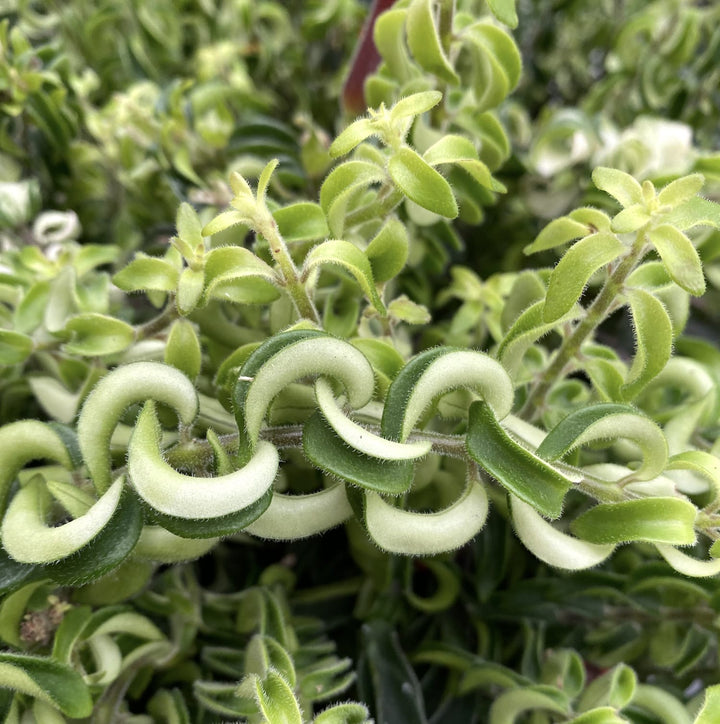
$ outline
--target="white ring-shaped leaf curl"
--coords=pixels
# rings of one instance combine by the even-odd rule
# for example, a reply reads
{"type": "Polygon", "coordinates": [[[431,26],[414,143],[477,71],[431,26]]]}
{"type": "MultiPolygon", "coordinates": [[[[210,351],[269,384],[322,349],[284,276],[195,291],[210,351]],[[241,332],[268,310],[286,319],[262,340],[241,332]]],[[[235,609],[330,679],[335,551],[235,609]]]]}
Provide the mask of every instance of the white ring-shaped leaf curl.
{"type": "Polygon", "coordinates": [[[656,548],[660,554],[673,569],[682,574],[691,577],[708,577],[717,575],[720,571],[720,559],[700,560],[681,552],[675,547],[670,545],[657,543],[656,548]]]}
{"type": "Polygon", "coordinates": [[[352,509],[347,499],[344,483],[340,483],[316,493],[302,495],[286,495],[274,493],[269,507],[258,519],[243,529],[243,533],[249,533],[258,537],[275,540],[294,540],[308,537],[327,531],[341,524],[352,517],[352,509]]]}
{"type": "Polygon", "coordinates": [[[195,560],[208,552],[219,542],[220,538],[189,539],[178,536],[159,526],[151,525],[145,525],[142,530],[137,544],[132,555],[145,560],[161,563],[175,563],[195,560]]]}
{"type": "Polygon", "coordinates": [[[7,495],[11,485],[17,474],[32,460],[47,459],[57,462],[69,469],[73,468],[70,454],[61,436],[50,426],[42,422],[34,420],[23,420],[0,427],[0,514],[5,508],[7,495]]]}
{"type": "MultiPolygon", "coordinates": [[[[400,402],[403,414],[399,438],[401,442],[405,441],[432,402],[445,393],[461,388],[466,388],[478,391],[493,411],[497,419],[501,420],[509,414],[514,400],[514,387],[508,374],[499,362],[480,352],[465,350],[446,351],[442,348],[435,350],[430,350],[410,361],[405,369],[401,371],[390,389],[386,403],[395,404],[393,390],[400,390],[413,374],[414,363],[422,366],[425,354],[432,358],[412,384],[408,396],[400,402]]],[[[395,414],[396,410],[387,410],[384,420],[385,426],[395,414]]],[[[404,397],[404,390],[399,393],[404,397]]]]}
{"type": "Polygon", "coordinates": [[[9,556],[22,563],[48,563],[62,559],[74,553],[91,541],[108,523],[117,509],[123,488],[124,478],[120,476],[86,514],[62,525],[53,528],[46,524],[45,517],[51,498],[40,477],[29,481],[12,499],[2,525],[2,544],[9,556]]]}
{"type": "Polygon", "coordinates": [[[130,404],[152,400],[174,407],[183,425],[189,425],[197,415],[198,407],[197,393],[191,381],[179,370],[171,366],[155,362],[137,362],[114,369],[99,381],[85,401],[79,416],[77,430],[80,447],[90,476],[98,492],[104,492],[110,484],[111,476],[110,439],[121,415],[130,404]]]}
{"type": "MultiPolygon", "coordinates": [[[[675,482],[668,477],[663,475],[648,481],[633,482],[624,486],[625,491],[644,497],[671,497],[677,495],[677,488],[675,482]]],[[[609,482],[616,482],[624,479],[633,474],[632,470],[625,466],[614,463],[596,463],[591,465],[584,466],[580,469],[585,475],[609,482]]]]}
{"type": "Polygon", "coordinates": [[[460,498],[448,508],[435,513],[419,513],[402,510],[386,503],[379,494],[369,491],[365,493],[366,503],[365,516],[368,532],[378,546],[388,552],[403,555],[434,555],[459,548],[473,538],[484,526],[488,512],[488,500],[484,485],[473,480],[467,486],[460,498]]]}
{"type": "Polygon", "coordinates": [[[328,336],[320,335],[289,344],[267,360],[258,371],[249,386],[244,405],[246,431],[253,445],[257,442],[263,419],[274,397],[287,385],[307,376],[325,375],[340,381],[344,385],[350,405],[356,409],[362,407],[370,401],[374,392],[375,378],[372,367],[363,353],[349,343],[328,336]]]}
{"type": "Polygon", "coordinates": [[[551,566],[567,570],[584,570],[600,564],[611,555],[615,548],[615,544],[594,544],[583,541],[560,531],[547,521],[530,506],[510,493],[512,519],[516,533],[525,547],[539,559],[551,566]]]}
{"type": "Polygon", "coordinates": [[[412,460],[425,456],[430,452],[432,445],[430,441],[422,441],[407,443],[402,443],[386,439],[371,432],[347,417],[335,399],[332,389],[327,379],[320,377],[315,384],[315,390],[317,402],[324,417],[340,438],[350,446],[364,454],[377,459],[390,460],[412,460]]]}
{"type": "Polygon", "coordinates": [[[279,465],[279,454],[272,444],[263,441],[259,443],[250,461],[242,468],[229,474],[215,477],[196,477],[177,472],[163,459],[159,446],[159,426],[153,401],[147,401],[139,417],[128,448],[128,468],[131,481],[139,496],[153,508],[166,515],[195,520],[224,516],[238,511],[254,503],[266,493],[274,481],[279,465]]]}

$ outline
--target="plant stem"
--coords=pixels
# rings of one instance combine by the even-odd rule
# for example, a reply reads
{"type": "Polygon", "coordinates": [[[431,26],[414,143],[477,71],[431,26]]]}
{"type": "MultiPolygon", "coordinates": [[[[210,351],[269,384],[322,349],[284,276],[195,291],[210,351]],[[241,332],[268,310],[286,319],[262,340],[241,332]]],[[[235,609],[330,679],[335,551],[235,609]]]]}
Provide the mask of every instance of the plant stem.
{"type": "Polygon", "coordinates": [[[135,339],[138,341],[152,337],[162,331],[172,322],[180,316],[174,301],[174,297],[170,294],[166,305],[162,312],[154,318],[143,324],[136,327],[135,332],[135,339]]]}
{"type": "Polygon", "coordinates": [[[552,362],[532,388],[518,416],[531,422],[538,417],[542,409],[542,404],[549,390],[554,384],[565,376],[567,367],[578,354],[583,343],[608,316],[629,275],[634,269],[645,254],[645,234],[640,230],[630,250],[607,279],[603,287],[588,309],[585,316],[563,342],[556,354],[552,362]]]}
{"type": "Polygon", "coordinates": [[[403,193],[389,184],[380,189],[377,196],[374,201],[351,212],[346,216],[345,223],[346,227],[352,227],[372,219],[382,219],[386,216],[399,204],[403,197],[403,193]]]}
{"type": "Polygon", "coordinates": [[[286,244],[278,230],[277,223],[270,215],[268,219],[258,224],[257,230],[268,241],[271,253],[280,270],[282,278],[299,316],[312,321],[320,327],[321,320],[313,302],[301,280],[286,244]]]}

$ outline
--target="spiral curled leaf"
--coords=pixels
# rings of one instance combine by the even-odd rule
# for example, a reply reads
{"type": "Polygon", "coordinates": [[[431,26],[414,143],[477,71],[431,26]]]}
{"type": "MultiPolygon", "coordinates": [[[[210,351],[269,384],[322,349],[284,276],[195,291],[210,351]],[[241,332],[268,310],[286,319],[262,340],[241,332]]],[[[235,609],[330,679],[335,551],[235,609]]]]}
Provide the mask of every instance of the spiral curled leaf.
{"type": "Polygon", "coordinates": [[[492,409],[498,419],[502,419],[509,413],[513,403],[514,393],[512,382],[501,365],[483,353],[446,347],[441,347],[428,350],[414,357],[396,376],[387,393],[382,421],[382,432],[384,437],[404,442],[432,403],[443,394],[458,388],[477,390],[492,409]]]}
{"type": "Polygon", "coordinates": [[[352,516],[352,510],[345,494],[345,487],[341,482],[319,492],[303,495],[288,495],[274,493],[269,507],[257,520],[244,528],[244,532],[263,538],[275,540],[295,540],[315,535],[340,525],[352,516]]]}
{"type": "Polygon", "coordinates": [[[467,543],[483,528],[488,512],[488,500],[486,491],[481,483],[471,480],[458,500],[447,508],[435,513],[418,513],[399,509],[384,501],[379,494],[369,491],[365,495],[365,519],[368,532],[377,545],[387,552],[404,555],[431,555],[455,549],[467,543]]]}
{"type": "Polygon", "coordinates": [[[176,410],[182,423],[188,426],[196,416],[198,408],[197,394],[193,385],[183,373],[173,367],[153,362],[136,362],[115,369],[100,380],[87,398],[81,410],[77,427],[79,443],[89,474],[98,492],[105,492],[110,485],[111,465],[109,446],[111,435],[121,415],[127,407],[134,403],[152,400],[171,406],[176,410]]]}
{"type": "Polygon", "coordinates": [[[549,565],[566,570],[584,570],[600,564],[611,555],[615,548],[615,544],[593,544],[570,536],[555,528],[538,514],[534,508],[513,495],[510,495],[513,525],[518,536],[524,545],[538,558],[549,565]]]}
{"type": "Polygon", "coordinates": [[[665,467],[668,456],[667,442],[660,428],[650,419],[631,406],[612,403],[600,403],[571,413],[550,431],[536,451],[539,456],[550,461],[558,460],[577,447],[593,442],[623,438],[630,440],[638,446],[643,458],[642,463],[631,475],[633,480],[646,481],[658,477],[665,467]]]}
{"type": "Polygon", "coordinates": [[[257,443],[262,422],[273,399],[287,385],[305,377],[324,375],[338,380],[344,385],[350,404],[355,408],[363,407],[371,399],[374,389],[374,373],[366,357],[351,344],[314,330],[303,330],[278,335],[254,351],[243,366],[234,394],[238,426],[245,431],[252,446],[257,443]]]}
{"type": "Polygon", "coordinates": [[[222,516],[234,513],[255,503],[270,489],[278,469],[279,460],[276,448],[268,442],[259,442],[253,456],[245,466],[230,474],[214,477],[195,477],[178,473],[163,460],[159,447],[159,427],[153,401],[147,401],[138,419],[130,443],[128,457],[128,467],[130,478],[137,493],[153,508],[167,515],[197,520],[222,516]]]}

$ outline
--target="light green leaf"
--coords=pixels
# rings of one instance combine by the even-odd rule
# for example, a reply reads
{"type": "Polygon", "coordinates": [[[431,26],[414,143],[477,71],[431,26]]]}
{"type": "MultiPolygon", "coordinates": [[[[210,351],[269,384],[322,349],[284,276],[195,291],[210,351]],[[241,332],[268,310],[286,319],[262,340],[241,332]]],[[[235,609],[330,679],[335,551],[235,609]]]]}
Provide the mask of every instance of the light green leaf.
{"type": "Polygon", "coordinates": [[[660,205],[664,205],[676,207],[688,201],[697,195],[703,187],[705,180],[701,174],[693,174],[676,179],[666,186],[658,193],[657,200],[660,205]]]}
{"type": "Polygon", "coordinates": [[[176,219],[176,226],[179,237],[194,247],[197,247],[203,244],[202,226],[196,212],[190,204],[183,202],[178,209],[176,219]]]}
{"type": "Polygon", "coordinates": [[[351,274],[356,280],[366,296],[381,314],[385,314],[385,308],[375,286],[371,265],[365,253],[353,244],[342,240],[330,240],[313,248],[305,259],[304,268],[307,273],[318,267],[329,265],[341,267],[345,271],[351,274]]]}
{"type": "Polygon", "coordinates": [[[323,210],[318,204],[307,202],[298,202],[278,209],[272,214],[278,226],[279,232],[286,242],[290,243],[327,237],[330,233],[323,210]]]}
{"type": "Polygon", "coordinates": [[[633,669],[622,663],[615,666],[592,681],[581,695],[578,705],[579,711],[586,711],[602,706],[609,706],[619,710],[627,706],[633,698],[637,684],[637,676],[633,669]]]}
{"type": "Polygon", "coordinates": [[[257,198],[258,202],[264,202],[272,175],[279,163],[279,159],[273,159],[266,164],[259,177],[257,188],[257,198]]]}
{"type": "Polygon", "coordinates": [[[478,159],[478,153],[473,143],[463,136],[450,134],[443,137],[430,147],[423,155],[423,159],[432,166],[443,164],[455,164],[464,170],[482,186],[492,190],[502,192],[506,191],[505,186],[493,178],[488,167],[478,159]]]}
{"type": "Polygon", "coordinates": [[[386,222],[378,233],[370,242],[365,252],[371,266],[374,280],[378,283],[382,283],[396,276],[404,267],[408,257],[409,245],[407,232],[404,224],[392,217],[386,222]]]}
{"type": "Polygon", "coordinates": [[[205,257],[204,278],[205,287],[203,295],[206,302],[212,298],[243,304],[264,304],[276,300],[281,294],[276,285],[277,278],[272,268],[249,250],[242,247],[228,246],[211,250],[205,257]]]}
{"type": "Polygon", "coordinates": [[[680,230],[684,231],[695,226],[710,226],[716,228],[720,228],[720,204],[697,196],[692,198],[688,201],[678,206],[663,216],[665,222],[674,226],[680,230]]]}
{"type": "Polygon", "coordinates": [[[75,354],[87,356],[100,356],[114,354],[123,350],[130,346],[135,338],[135,332],[132,326],[118,319],[101,314],[90,313],[75,316],[69,320],[65,326],[64,331],[72,333],[72,340],[64,345],[64,349],[71,354],[75,354]]]}
{"type": "Polygon", "coordinates": [[[636,231],[647,224],[651,219],[650,215],[646,210],[643,204],[634,204],[622,210],[612,219],[611,230],[617,233],[631,233],[636,231]]]}
{"type": "Polygon", "coordinates": [[[628,500],[616,503],[599,504],[582,514],[571,523],[571,529],[578,537],[593,543],[620,543],[632,541],[642,541],[675,545],[689,545],[694,543],[696,539],[694,525],[697,510],[689,501],[673,497],[656,497],[652,498],[628,500]]]}
{"type": "Polygon", "coordinates": [[[266,442],[258,443],[255,453],[245,466],[230,474],[214,477],[198,477],[178,473],[165,462],[159,448],[159,427],[156,416],[154,402],[148,401],[145,405],[133,432],[128,451],[128,471],[135,490],[152,508],[167,515],[196,520],[223,516],[234,513],[255,503],[269,490],[277,472],[279,459],[276,447],[266,442]]]}
{"type": "Polygon", "coordinates": [[[331,233],[339,236],[343,233],[345,213],[348,204],[354,194],[372,184],[383,181],[386,177],[384,169],[376,164],[366,161],[356,160],[343,163],[333,169],[325,179],[320,190],[320,204],[327,217],[331,233]]]}
{"type": "Polygon", "coordinates": [[[552,220],[548,225],[547,224],[533,242],[524,248],[524,254],[530,254],[554,248],[562,245],[570,241],[585,237],[589,234],[589,230],[586,224],[574,220],[567,216],[552,220]]]}
{"type": "Polygon", "coordinates": [[[391,319],[395,319],[410,324],[428,324],[431,320],[431,315],[425,306],[416,303],[411,300],[405,295],[402,295],[392,300],[388,306],[388,314],[391,319]]]}
{"type": "Polygon", "coordinates": [[[560,714],[568,714],[570,710],[570,705],[566,695],[558,689],[548,686],[529,686],[531,687],[512,689],[501,694],[494,700],[489,713],[488,724],[514,724],[518,718],[523,712],[548,711],[560,714]]]}
{"type": "Polygon", "coordinates": [[[123,291],[130,292],[142,290],[174,291],[178,283],[179,273],[175,266],[166,260],[138,253],[133,261],[112,277],[112,282],[123,291]]]}
{"type": "Polygon", "coordinates": [[[488,510],[488,500],[486,491],[481,483],[470,480],[463,494],[449,507],[434,513],[416,513],[392,506],[378,494],[369,490],[366,494],[365,518],[368,532],[377,545],[384,550],[399,555],[433,555],[452,550],[464,545],[476,535],[484,526],[488,510]]]}
{"type": "Polygon", "coordinates": [[[691,724],[691,719],[684,705],[677,698],[662,688],[645,684],[638,684],[632,703],[633,707],[648,711],[663,724],[691,724]]]}
{"type": "Polygon", "coordinates": [[[314,718],[313,724],[368,724],[370,720],[369,712],[365,705],[354,703],[344,703],[331,706],[324,710],[314,718]]]}
{"type": "Polygon", "coordinates": [[[705,692],[705,696],[703,706],[693,724],[715,724],[715,722],[720,721],[720,685],[708,686],[705,692]]]}
{"type": "Polygon", "coordinates": [[[691,577],[707,577],[716,576],[720,571],[720,559],[716,558],[712,558],[708,560],[700,560],[692,556],[685,554],[673,546],[662,544],[655,544],[659,553],[672,568],[683,575],[691,577]]]}
{"type": "Polygon", "coordinates": [[[271,668],[264,679],[255,676],[255,688],[257,701],[261,711],[267,720],[273,724],[302,724],[302,716],[294,694],[289,684],[281,674],[271,668]]]}
{"type": "Polygon", "coordinates": [[[606,232],[599,232],[586,237],[572,246],[559,261],[551,274],[542,314],[544,322],[554,322],[569,312],[578,300],[592,275],[599,269],[605,266],[622,254],[625,247],[614,234],[606,232]]]}
{"type": "Polygon", "coordinates": [[[437,105],[442,99],[442,93],[436,90],[430,90],[409,95],[402,98],[391,108],[389,113],[391,121],[397,121],[416,116],[428,111],[437,105]]]}
{"type": "Polygon", "coordinates": [[[226,230],[232,226],[239,224],[247,224],[249,221],[247,215],[236,210],[229,210],[216,215],[202,230],[202,235],[206,237],[212,236],[226,230]]]}
{"type": "Polygon", "coordinates": [[[203,269],[185,268],[181,273],[179,278],[177,290],[176,303],[178,310],[182,315],[190,314],[197,306],[202,296],[205,283],[205,274],[203,269]]]}
{"type": "Polygon", "coordinates": [[[186,319],[179,319],[174,322],[170,330],[166,345],[164,359],[165,363],[178,369],[190,379],[194,381],[200,371],[202,359],[202,355],[200,343],[197,333],[193,324],[186,319]]]}
{"type": "Polygon", "coordinates": [[[664,434],[657,424],[634,408],[628,405],[610,403],[598,403],[575,411],[568,415],[549,432],[536,451],[539,456],[550,461],[559,460],[571,451],[583,445],[603,440],[612,441],[622,438],[630,440],[638,446],[643,458],[642,465],[635,470],[632,477],[636,480],[650,480],[658,476],[664,470],[668,455],[667,443],[664,434]]]}
{"type": "Polygon", "coordinates": [[[560,516],[565,495],[571,485],[571,481],[542,459],[514,441],[501,427],[489,406],[482,402],[476,402],[471,405],[466,442],[468,452],[475,461],[509,491],[545,516],[554,519],[560,516]]]}
{"type": "Polygon", "coordinates": [[[488,0],[488,4],[492,12],[496,18],[513,29],[517,27],[518,23],[518,18],[515,6],[515,0],[488,0]]]}
{"type": "Polygon", "coordinates": [[[627,292],[631,310],[636,341],[636,353],[626,383],[621,390],[626,400],[632,399],[664,368],[672,353],[672,323],[662,303],[653,295],[641,289],[632,289],[627,292]]]}
{"type": "Polygon", "coordinates": [[[672,225],[664,224],[648,230],[647,236],[656,248],[669,275],[684,290],[695,296],[702,296],[705,291],[705,280],[703,274],[702,265],[697,251],[688,237],[672,225]]]}
{"type": "Polygon", "coordinates": [[[450,186],[443,176],[430,166],[414,151],[405,146],[392,155],[388,164],[388,170],[392,179],[399,189],[409,198],[420,206],[447,218],[455,218],[458,214],[458,207],[450,186]]]}
{"type": "Polygon", "coordinates": [[[93,702],[88,688],[81,675],[70,667],[44,657],[4,653],[0,653],[0,687],[16,690],[45,702],[58,709],[66,716],[72,718],[81,718],[91,716],[93,709],[93,702]]]}
{"type": "Polygon", "coordinates": [[[604,191],[612,196],[624,207],[629,207],[638,204],[644,204],[644,200],[642,190],[640,183],[627,173],[612,168],[598,167],[592,173],[592,179],[596,187],[604,191]]]}
{"type": "Polygon", "coordinates": [[[452,85],[458,85],[460,80],[443,51],[440,38],[436,27],[431,0],[411,0],[407,11],[406,28],[408,46],[413,57],[423,69],[435,75],[442,80],[452,85]]]}
{"type": "Polygon", "coordinates": [[[34,346],[33,340],[29,336],[16,332],[8,330],[0,330],[0,365],[12,365],[19,364],[25,361],[32,353],[34,346]]]}
{"type": "Polygon", "coordinates": [[[584,570],[598,565],[611,555],[615,548],[615,544],[595,544],[580,540],[560,531],[542,518],[533,507],[511,494],[510,497],[513,526],[523,545],[538,558],[549,565],[566,570],[584,570]]]}
{"type": "Polygon", "coordinates": [[[377,130],[369,118],[362,118],[352,123],[340,133],[330,146],[329,153],[333,159],[348,153],[369,137],[377,132],[377,130]]]}
{"type": "MultiPolygon", "coordinates": [[[[232,191],[235,196],[241,196],[252,197],[253,193],[251,188],[243,176],[237,172],[231,172],[229,179],[229,183],[232,191]]],[[[209,235],[203,232],[204,237],[205,236],[209,235]]]]}

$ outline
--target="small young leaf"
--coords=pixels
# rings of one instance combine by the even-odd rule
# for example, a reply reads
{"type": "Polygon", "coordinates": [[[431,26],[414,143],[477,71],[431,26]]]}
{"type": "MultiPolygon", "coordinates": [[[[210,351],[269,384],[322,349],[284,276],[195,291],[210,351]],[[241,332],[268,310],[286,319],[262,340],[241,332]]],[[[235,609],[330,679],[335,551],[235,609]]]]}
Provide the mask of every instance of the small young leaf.
{"type": "Polygon", "coordinates": [[[390,120],[397,121],[416,116],[428,111],[437,105],[442,99],[442,93],[436,90],[432,90],[413,94],[402,98],[390,109],[390,120]]]}
{"type": "Polygon", "coordinates": [[[675,208],[663,216],[663,220],[682,231],[698,226],[710,226],[716,228],[720,228],[720,205],[716,202],[696,196],[675,208]]]}
{"type": "Polygon", "coordinates": [[[267,189],[273,173],[279,164],[279,159],[273,159],[264,167],[258,179],[257,192],[257,198],[258,202],[262,202],[265,200],[267,189]]]}
{"type": "Polygon", "coordinates": [[[622,392],[626,400],[631,400],[664,368],[672,353],[672,323],[664,306],[655,296],[641,289],[634,289],[627,292],[631,310],[636,341],[636,351],[630,371],[622,392]]]}
{"type": "Polygon", "coordinates": [[[458,207],[450,186],[443,176],[430,166],[415,151],[405,146],[392,155],[388,164],[388,170],[392,179],[399,189],[410,199],[422,207],[447,218],[455,218],[458,214],[458,207]]]}
{"type": "Polygon", "coordinates": [[[203,244],[202,227],[197,214],[190,204],[183,202],[178,209],[176,219],[176,226],[179,237],[195,248],[203,244]]]}
{"type": "Polygon", "coordinates": [[[404,267],[408,257],[409,243],[405,225],[396,219],[392,218],[386,222],[378,233],[370,242],[365,252],[371,266],[374,280],[378,283],[384,282],[396,276],[404,267]]]}
{"type": "Polygon", "coordinates": [[[22,363],[31,355],[34,345],[32,338],[20,333],[8,330],[0,330],[0,365],[13,365],[22,363]]]}
{"type": "Polygon", "coordinates": [[[611,230],[617,233],[631,233],[636,231],[647,224],[651,218],[647,212],[643,204],[634,204],[622,210],[612,219],[611,230]]]}
{"type": "Polygon", "coordinates": [[[369,118],[362,118],[352,123],[340,133],[330,146],[329,153],[333,159],[348,153],[369,137],[377,132],[377,130],[369,118]]]}
{"type": "Polygon", "coordinates": [[[124,291],[129,292],[143,290],[174,291],[177,285],[179,273],[175,266],[166,260],[138,253],[132,262],[125,267],[121,271],[114,275],[112,280],[115,285],[124,291]]]}
{"type": "Polygon", "coordinates": [[[629,500],[616,503],[599,504],[582,514],[571,523],[571,530],[579,537],[595,544],[641,541],[674,545],[689,545],[694,543],[696,538],[694,526],[697,509],[689,502],[680,498],[668,497],[629,500]]]}
{"type": "Polygon", "coordinates": [[[431,320],[431,316],[427,308],[410,300],[406,295],[401,295],[391,301],[388,307],[388,314],[391,319],[395,319],[409,324],[418,325],[423,325],[428,324],[431,320]]]}
{"type": "Polygon", "coordinates": [[[365,705],[354,703],[343,703],[334,705],[324,710],[314,718],[313,724],[368,724],[370,720],[369,712],[365,705]]]}
{"type": "Polygon", "coordinates": [[[433,10],[431,0],[411,0],[407,13],[406,27],[408,47],[414,58],[423,69],[433,74],[450,85],[457,85],[461,81],[443,51],[440,39],[433,15],[433,10]]]}
{"type": "Polygon", "coordinates": [[[202,230],[202,235],[206,237],[212,236],[221,232],[237,224],[247,224],[249,220],[247,215],[236,210],[229,210],[216,215],[202,230]]]}
{"type": "Polygon", "coordinates": [[[186,315],[192,312],[196,307],[201,299],[205,282],[205,275],[203,269],[199,269],[185,268],[180,275],[178,283],[176,302],[178,310],[181,315],[186,315]]]}
{"type": "Polygon", "coordinates": [[[306,257],[304,268],[307,272],[318,267],[328,265],[339,266],[354,277],[366,296],[381,314],[385,314],[385,307],[377,291],[373,277],[371,265],[365,253],[353,244],[342,240],[331,240],[314,247],[306,257]]]}
{"type": "Polygon", "coordinates": [[[587,226],[566,216],[553,220],[547,225],[543,229],[534,241],[524,249],[524,254],[530,254],[554,248],[588,235],[589,231],[587,226]]]}
{"type": "Polygon", "coordinates": [[[559,261],[551,274],[543,310],[543,322],[554,322],[571,310],[580,297],[591,276],[599,269],[605,266],[622,254],[625,247],[614,234],[604,232],[600,232],[586,237],[572,246],[559,261]]]}
{"type": "Polygon", "coordinates": [[[636,204],[644,204],[642,188],[638,181],[628,174],[613,168],[597,167],[592,174],[592,179],[596,187],[604,191],[612,196],[624,207],[629,207],[636,204]]]}
{"type": "Polygon", "coordinates": [[[64,349],[71,354],[90,356],[100,356],[117,353],[127,348],[134,342],[135,332],[132,326],[118,319],[104,315],[91,313],[74,316],[68,321],[64,329],[73,335],[72,340],[64,345],[64,349]]]}
{"type": "Polygon", "coordinates": [[[279,232],[286,242],[290,243],[317,239],[327,237],[330,233],[323,210],[318,204],[307,202],[298,202],[278,209],[272,214],[277,224],[279,232]]]}
{"type": "Polygon", "coordinates": [[[688,237],[672,225],[664,224],[647,231],[648,237],[655,247],[669,275],[684,290],[695,296],[702,296],[705,291],[705,280],[703,275],[702,264],[697,251],[688,237]]]}
{"type": "Polygon", "coordinates": [[[476,402],[471,405],[466,442],[468,452],[475,461],[509,491],[545,516],[554,519],[560,516],[565,495],[572,483],[558,471],[539,457],[517,443],[503,430],[489,406],[483,402],[476,402]]]}
{"type": "Polygon", "coordinates": [[[200,342],[196,330],[192,323],[184,319],[179,319],[174,322],[169,333],[166,345],[164,359],[165,363],[178,369],[190,379],[194,381],[200,372],[202,357],[200,342]]]}
{"type": "Polygon", "coordinates": [[[670,206],[674,208],[688,201],[697,195],[703,187],[705,180],[701,174],[692,174],[677,179],[666,186],[658,193],[657,199],[659,204],[670,206]]]}
{"type": "Polygon", "coordinates": [[[302,717],[298,703],[290,686],[283,676],[274,669],[270,669],[264,679],[255,676],[256,698],[261,711],[267,721],[279,724],[302,724],[302,717]]]}
{"type": "Polygon", "coordinates": [[[246,248],[234,246],[213,248],[205,257],[204,278],[205,288],[203,294],[205,303],[212,298],[243,304],[262,304],[272,302],[280,296],[275,273],[271,267],[246,248]]]}

